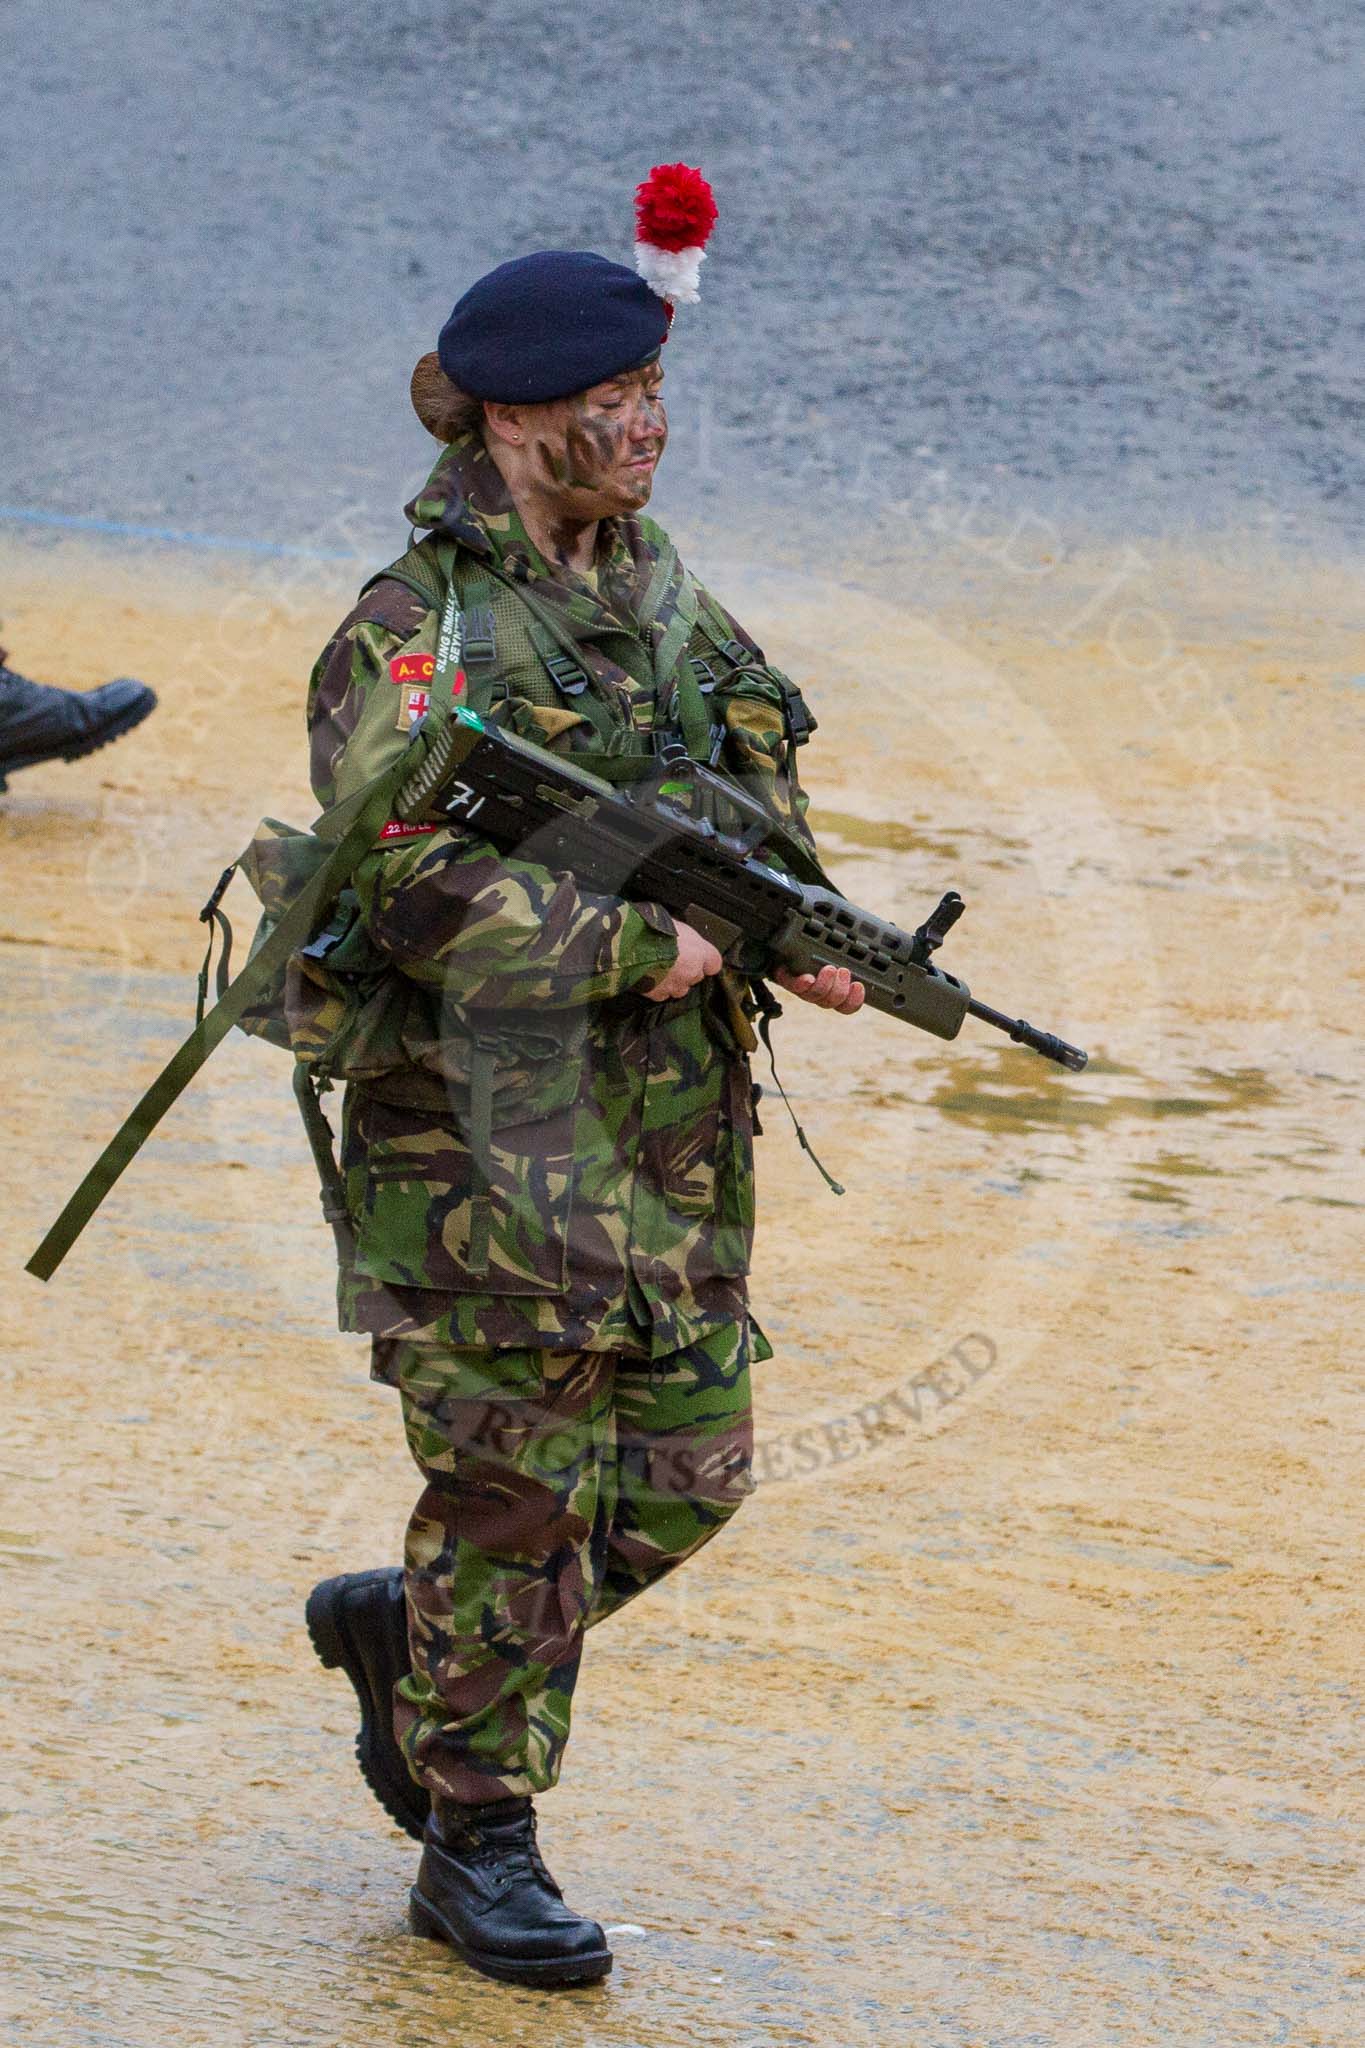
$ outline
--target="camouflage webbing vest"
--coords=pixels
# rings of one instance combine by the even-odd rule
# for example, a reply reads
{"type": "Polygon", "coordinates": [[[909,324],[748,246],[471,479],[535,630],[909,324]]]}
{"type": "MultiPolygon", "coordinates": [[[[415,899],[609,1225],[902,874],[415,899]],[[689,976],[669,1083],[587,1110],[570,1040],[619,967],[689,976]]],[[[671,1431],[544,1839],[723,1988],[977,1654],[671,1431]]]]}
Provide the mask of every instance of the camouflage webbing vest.
{"type": "MultiPolygon", "coordinates": [[[[715,764],[726,730],[713,716],[713,701],[729,684],[761,674],[781,690],[789,748],[803,742],[813,726],[797,688],[730,632],[728,623],[685,573],[668,630],[652,657],[641,639],[623,630],[606,636],[612,660],[632,676],[634,703],[650,707],[648,727],[625,725],[594,688],[573,634],[521,583],[500,575],[451,543],[427,537],[362,586],[361,595],[385,579],[404,583],[439,617],[453,585],[460,609],[464,705],[481,715],[501,715],[525,738],[549,745],[573,728],[589,727],[592,740],[573,749],[574,763],[618,785],[654,776],[669,755],[715,764]]],[[[324,928],[291,956],[281,976],[239,1020],[243,1029],[293,1051],[321,1086],[334,1080],[374,1085],[410,1068],[413,1042],[431,1044],[439,1034],[439,1021],[414,1015],[436,999],[398,976],[367,934],[354,890],[346,888],[324,928]]],[[[317,863],[319,839],[266,818],[239,863],[264,906],[253,955],[317,863]]],[[[375,758],[360,765],[366,782],[393,757],[392,724],[386,716],[374,735],[375,758]]],[[[671,550],[662,555],[650,589],[665,590],[677,564],[671,550]]],[[[505,1016],[499,1027],[512,1050],[523,1020],[505,1016]]],[[[445,1062],[440,1081],[448,1094],[451,1072],[445,1062]]],[[[789,850],[797,862],[804,851],[795,841],[789,850]]]]}
{"type": "MultiPolygon", "coordinates": [[[[233,1025],[295,1053],[294,1085],[322,1185],[322,1204],[344,1258],[350,1226],[319,1093],[337,1080],[389,1085],[412,1064],[411,1008],[432,998],[397,974],[368,937],[349,878],[374,844],[409,765],[390,743],[374,774],[308,832],[264,819],[243,855],[225,871],[200,915],[211,935],[200,978],[195,1029],[124,1120],[27,1263],[27,1270],[47,1279],[159,1121],[233,1025]],[[231,930],[220,900],[239,865],[263,906],[246,967],[230,981],[231,930]],[[216,934],[223,938],[212,1009],[206,1007],[216,934]]],[[[751,646],[731,636],[728,622],[682,571],[675,610],[652,656],[634,635],[621,631],[618,662],[650,696],[650,731],[620,726],[595,694],[573,635],[520,584],[459,552],[452,543],[427,537],[363,587],[389,576],[411,587],[441,617],[441,643],[461,623],[468,707],[484,713],[500,701],[527,706],[533,725],[522,736],[547,743],[584,721],[600,744],[574,753],[581,765],[616,783],[654,774],[667,744],[694,761],[717,761],[725,735],[707,700],[736,680],[759,673],[781,692],[788,753],[814,729],[799,692],[751,646]]],[[[474,1162],[488,1156],[493,1109],[491,1075],[516,1047],[518,1020],[503,1013],[494,1031],[472,1031],[464,1091],[445,1072],[435,1083],[465,1123],[474,1162]]],[[[677,565],[676,553],[666,543],[641,610],[645,628],[677,565]]],[[[807,848],[779,827],[775,836],[793,871],[824,879],[807,848]]],[[[455,662],[443,660],[439,642],[431,709],[447,716],[455,662]]],[[[425,1041],[439,1045],[449,1037],[443,1017],[426,1020],[425,1041]]],[[[487,1231],[475,1201],[475,1240],[487,1231]]]]}
{"type": "MultiPolygon", "coordinates": [[[[648,731],[623,725],[593,688],[576,638],[527,584],[475,562],[447,543],[426,537],[362,586],[362,594],[384,579],[401,582],[439,613],[453,576],[459,590],[464,623],[464,658],[472,709],[484,713],[500,701],[519,700],[531,707],[534,722],[522,735],[546,743],[579,723],[591,727],[597,744],[573,749],[576,764],[616,784],[644,778],[658,765],[660,739],[676,741],[693,760],[715,765],[725,733],[708,700],[740,679],[761,675],[780,691],[789,746],[803,744],[815,727],[798,689],[754,647],[738,639],[715,603],[683,571],[673,617],[652,658],[640,638],[626,630],[593,636],[610,644],[612,658],[633,677],[635,703],[651,707],[648,731]]],[[[679,564],[670,543],[660,554],[642,608],[641,626],[647,630],[679,564]]]]}

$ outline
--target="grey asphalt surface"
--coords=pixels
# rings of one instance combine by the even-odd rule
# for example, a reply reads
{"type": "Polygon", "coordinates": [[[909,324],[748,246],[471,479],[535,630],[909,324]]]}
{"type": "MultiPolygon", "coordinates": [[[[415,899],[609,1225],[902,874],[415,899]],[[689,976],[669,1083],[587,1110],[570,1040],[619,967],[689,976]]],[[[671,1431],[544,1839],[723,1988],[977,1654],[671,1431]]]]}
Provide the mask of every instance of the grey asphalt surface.
{"type": "Polygon", "coordinates": [[[0,282],[1,501],[9,507],[269,540],[367,548],[402,539],[396,508],[432,449],[407,410],[406,377],[460,290],[494,261],[544,245],[590,246],[629,261],[632,186],[654,161],[683,158],[706,168],[722,209],[700,308],[681,311],[669,356],[674,442],[656,508],[697,516],[837,503],[841,518],[912,495],[933,474],[955,494],[1050,519],[1076,538],[1244,527],[1286,539],[1355,541],[1362,525],[1360,110],[1365,14],[1328,0],[1036,0],[961,0],[957,7],[680,2],[663,8],[295,0],[292,5],[150,0],[119,13],[72,0],[10,0],[3,10],[9,107],[0,142],[9,212],[0,282]]]}

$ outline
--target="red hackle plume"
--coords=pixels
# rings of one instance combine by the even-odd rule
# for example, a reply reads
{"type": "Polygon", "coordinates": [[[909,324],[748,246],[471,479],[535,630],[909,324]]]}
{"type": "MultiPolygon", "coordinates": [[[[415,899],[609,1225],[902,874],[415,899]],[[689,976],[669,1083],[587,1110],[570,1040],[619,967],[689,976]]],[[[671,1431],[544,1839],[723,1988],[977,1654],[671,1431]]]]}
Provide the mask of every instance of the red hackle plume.
{"type": "Polygon", "coordinates": [[[636,190],[637,241],[669,252],[704,247],[718,216],[711,185],[698,169],[680,163],[655,166],[636,190]]]}
{"type": "Polygon", "coordinates": [[[675,302],[695,302],[699,296],[699,272],[705,253],[704,247],[718,216],[711,187],[698,169],[679,163],[655,166],[636,190],[636,267],[648,284],[671,308],[675,302]]]}

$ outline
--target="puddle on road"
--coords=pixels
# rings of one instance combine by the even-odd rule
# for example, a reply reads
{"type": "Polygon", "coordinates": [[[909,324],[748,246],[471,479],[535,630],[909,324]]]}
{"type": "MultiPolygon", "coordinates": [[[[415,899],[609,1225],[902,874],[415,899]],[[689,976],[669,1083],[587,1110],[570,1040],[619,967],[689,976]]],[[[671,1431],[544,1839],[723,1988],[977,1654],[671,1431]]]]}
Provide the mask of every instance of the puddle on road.
{"type": "MultiPolygon", "coordinates": [[[[1188,1093],[1145,1093],[1131,1087],[1112,1087],[1113,1081],[1142,1083],[1146,1078],[1136,1069],[1094,1058],[1082,1076],[1051,1079],[1028,1052],[1012,1049],[987,1057],[952,1062],[949,1076],[928,1098],[930,1104],[947,1115],[984,1130],[1039,1131],[1060,1128],[1106,1127],[1124,1119],[1150,1120],[1232,1114],[1269,1107],[1284,1099],[1263,1069],[1247,1067],[1223,1071],[1202,1067],[1192,1069],[1188,1093]]],[[[1217,1171],[1193,1162],[1179,1169],[1168,1164],[1164,1170],[1192,1173],[1217,1171]]]]}
{"type": "Polygon", "coordinates": [[[1182,1180],[1228,1177],[1229,1170],[1187,1153],[1161,1152],[1153,1160],[1138,1162],[1135,1172],[1129,1177],[1126,1191],[1131,1199],[1187,1207],[1193,1190],[1182,1190],[1178,1183],[1182,1180]]]}
{"type": "MultiPolygon", "coordinates": [[[[873,850],[904,854],[927,854],[936,860],[950,862],[963,858],[963,842],[983,842],[1002,850],[1006,855],[1023,857],[1028,851],[1026,841],[975,826],[963,826],[950,833],[900,820],[869,818],[817,806],[812,809],[811,822],[821,844],[852,852],[873,850]]],[[[1016,866],[1015,858],[986,858],[978,864],[990,866],[1016,866]]]]}

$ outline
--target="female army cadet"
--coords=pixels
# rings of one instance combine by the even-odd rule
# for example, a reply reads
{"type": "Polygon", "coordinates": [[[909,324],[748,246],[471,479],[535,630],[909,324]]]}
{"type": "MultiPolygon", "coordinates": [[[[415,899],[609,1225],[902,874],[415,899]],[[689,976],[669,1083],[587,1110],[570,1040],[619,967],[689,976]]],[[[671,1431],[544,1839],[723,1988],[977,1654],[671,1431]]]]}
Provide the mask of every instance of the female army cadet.
{"type": "MultiPolygon", "coordinates": [[[[353,1062],[344,1108],[342,1163],[356,1246],[340,1277],[341,1326],[371,1336],[374,1377],[395,1387],[423,1488],[408,1528],[404,1569],[343,1575],[314,1589],[307,1618],[322,1661],[345,1668],[362,1702],[361,1769],[392,1816],[424,1840],[412,1921],[489,1975],[534,1984],[586,1983],[612,1966],[602,1927],[567,1908],[537,1849],[532,1799],[557,1781],[585,1630],[680,1563],[720,1528],[752,1488],[749,1362],[771,1355],[748,1310],[753,1119],[746,996],[703,935],[657,906],[589,892],[532,859],[497,854],[476,830],[393,825],[355,877],[366,937],[387,963],[382,1054],[353,1062]]],[[[792,751],[806,721],[797,692],[683,566],[663,530],[642,515],[667,438],[661,354],[676,297],[695,296],[693,277],[714,208],[699,174],[671,165],[640,187],[642,273],[583,252],[546,252],[504,264],[466,292],[413,379],[414,406],[443,451],[407,514],[421,538],[367,587],[318,660],[309,693],[312,779],[324,807],[344,801],[401,749],[425,705],[439,618],[452,577],[460,596],[466,701],[530,739],[626,780],[668,740],[709,756],[809,847],[792,751]]],[[[803,999],[850,1014],[863,998],[845,969],[781,981],[803,999]]]]}

